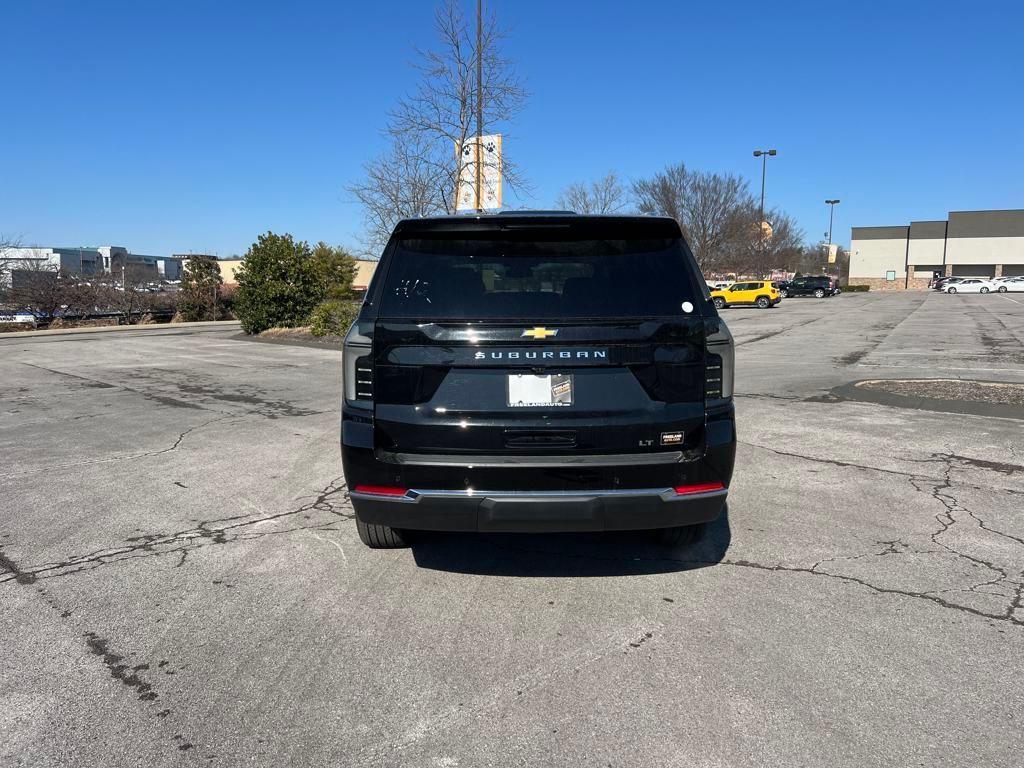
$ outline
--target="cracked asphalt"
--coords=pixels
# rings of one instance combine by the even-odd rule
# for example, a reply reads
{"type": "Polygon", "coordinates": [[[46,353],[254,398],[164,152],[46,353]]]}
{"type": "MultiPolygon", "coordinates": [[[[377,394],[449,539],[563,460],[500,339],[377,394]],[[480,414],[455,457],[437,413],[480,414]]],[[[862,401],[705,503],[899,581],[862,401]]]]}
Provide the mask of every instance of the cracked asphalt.
{"type": "Polygon", "coordinates": [[[738,460],[727,513],[698,544],[667,551],[642,535],[422,536],[411,550],[369,551],[358,542],[337,449],[340,354],[334,350],[248,342],[219,327],[0,339],[0,643],[0,766],[401,766],[851,766],[1019,764],[1024,732],[1024,420],[947,411],[937,399],[921,409],[850,399],[848,385],[859,380],[934,378],[1024,383],[1024,305],[998,297],[910,294],[786,300],[777,310],[725,310],[737,341],[738,460]]]}

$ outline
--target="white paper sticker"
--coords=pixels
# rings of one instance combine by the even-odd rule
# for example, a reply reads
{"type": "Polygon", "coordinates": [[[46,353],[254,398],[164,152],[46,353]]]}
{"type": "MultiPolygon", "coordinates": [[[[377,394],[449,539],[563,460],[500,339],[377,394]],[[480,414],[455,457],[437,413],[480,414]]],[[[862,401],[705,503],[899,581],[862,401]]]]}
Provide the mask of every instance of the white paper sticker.
{"type": "Polygon", "coordinates": [[[570,375],[560,374],[548,375],[514,374],[508,376],[508,406],[513,407],[549,407],[570,406],[572,402],[572,380],[570,375]]]}

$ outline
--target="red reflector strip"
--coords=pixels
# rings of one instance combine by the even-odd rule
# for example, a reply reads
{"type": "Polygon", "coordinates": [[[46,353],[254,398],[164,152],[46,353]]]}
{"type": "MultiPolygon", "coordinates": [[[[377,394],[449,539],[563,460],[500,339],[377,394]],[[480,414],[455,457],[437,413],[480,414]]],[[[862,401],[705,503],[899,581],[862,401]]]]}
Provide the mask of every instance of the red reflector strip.
{"type": "Polygon", "coordinates": [[[388,496],[406,496],[407,489],[396,487],[372,485],[357,485],[354,490],[358,493],[373,495],[388,496]]]}
{"type": "Polygon", "coordinates": [[[677,495],[683,495],[701,493],[715,491],[724,490],[724,485],[720,482],[709,482],[707,483],[702,483],[675,487],[674,490],[677,495]]]}

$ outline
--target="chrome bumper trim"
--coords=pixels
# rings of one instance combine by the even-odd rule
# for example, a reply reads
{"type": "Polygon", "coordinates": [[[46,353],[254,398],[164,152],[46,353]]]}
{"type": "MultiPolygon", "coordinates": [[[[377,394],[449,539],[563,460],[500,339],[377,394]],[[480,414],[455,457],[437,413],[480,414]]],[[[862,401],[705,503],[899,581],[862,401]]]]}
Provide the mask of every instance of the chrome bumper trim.
{"type": "Polygon", "coordinates": [[[553,501],[564,501],[607,497],[628,498],[632,497],[641,498],[656,496],[665,501],[708,498],[727,495],[727,488],[695,493],[677,494],[673,488],[663,488],[633,489],[553,491],[504,491],[467,489],[460,490],[410,489],[402,496],[379,495],[352,491],[349,495],[354,498],[401,503],[417,503],[422,499],[440,498],[449,499],[479,500],[509,498],[551,499],[553,501]]]}

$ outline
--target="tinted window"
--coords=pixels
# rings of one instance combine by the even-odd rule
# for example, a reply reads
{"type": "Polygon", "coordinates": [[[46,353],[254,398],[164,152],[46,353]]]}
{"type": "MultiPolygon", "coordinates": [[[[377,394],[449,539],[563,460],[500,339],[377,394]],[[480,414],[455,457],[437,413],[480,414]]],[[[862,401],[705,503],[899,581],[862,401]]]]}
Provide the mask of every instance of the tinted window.
{"type": "Polygon", "coordinates": [[[680,316],[684,300],[699,306],[704,296],[693,286],[679,239],[582,240],[570,239],[535,240],[496,233],[471,237],[461,233],[457,236],[438,236],[401,240],[392,256],[381,300],[382,317],[429,319],[506,319],[680,316]]]}

